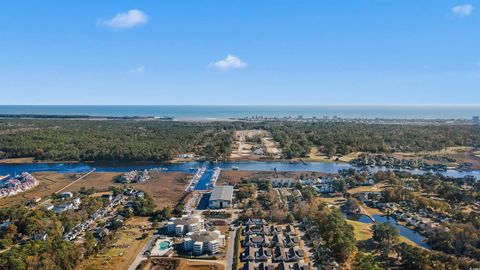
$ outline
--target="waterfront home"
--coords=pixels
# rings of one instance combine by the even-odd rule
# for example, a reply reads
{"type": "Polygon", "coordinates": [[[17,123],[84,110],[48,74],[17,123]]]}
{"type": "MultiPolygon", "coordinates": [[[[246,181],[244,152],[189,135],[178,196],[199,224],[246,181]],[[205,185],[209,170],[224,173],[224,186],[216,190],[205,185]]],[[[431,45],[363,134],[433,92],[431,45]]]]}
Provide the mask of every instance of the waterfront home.
{"type": "Polygon", "coordinates": [[[333,185],[329,184],[321,184],[317,186],[314,188],[318,191],[316,192],[323,193],[333,193],[335,191],[333,185]]]}
{"type": "Polygon", "coordinates": [[[299,180],[302,185],[313,185],[320,184],[321,182],[319,178],[317,179],[307,178],[309,179],[301,179],[299,180]]]}
{"type": "Polygon", "coordinates": [[[271,180],[273,188],[274,187],[292,187],[295,182],[296,181],[292,178],[272,178],[271,180]]]}

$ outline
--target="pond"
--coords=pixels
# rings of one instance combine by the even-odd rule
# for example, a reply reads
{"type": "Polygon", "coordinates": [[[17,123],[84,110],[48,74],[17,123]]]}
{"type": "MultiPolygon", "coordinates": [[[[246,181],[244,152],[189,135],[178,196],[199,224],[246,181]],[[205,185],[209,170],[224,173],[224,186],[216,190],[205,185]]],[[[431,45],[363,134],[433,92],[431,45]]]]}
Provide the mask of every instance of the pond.
{"type": "MultiPolygon", "coordinates": [[[[394,218],[384,215],[372,215],[376,222],[381,222],[379,223],[388,222],[390,223],[399,230],[400,235],[408,239],[422,247],[430,249],[429,245],[425,243],[426,239],[423,235],[416,231],[402,225],[398,224],[394,218]]],[[[351,220],[358,221],[364,223],[370,223],[374,222],[367,216],[365,215],[348,215],[347,218],[351,220]]]]}

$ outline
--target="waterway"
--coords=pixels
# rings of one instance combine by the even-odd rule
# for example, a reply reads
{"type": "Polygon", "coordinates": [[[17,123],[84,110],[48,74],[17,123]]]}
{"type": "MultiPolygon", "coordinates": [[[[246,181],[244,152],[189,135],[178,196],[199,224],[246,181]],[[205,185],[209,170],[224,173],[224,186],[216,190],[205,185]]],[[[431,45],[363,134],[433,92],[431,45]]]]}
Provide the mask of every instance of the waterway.
{"type": "MultiPolygon", "coordinates": [[[[351,168],[358,168],[346,163],[309,162],[305,163],[273,162],[251,161],[225,162],[214,163],[212,162],[203,162],[193,161],[195,162],[175,163],[164,163],[153,165],[122,165],[83,163],[44,163],[22,164],[0,164],[0,175],[5,175],[9,174],[13,176],[22,172],[43,172],[47,171],[61,173],[85,173],[95,168],[97,172],[125,172],[133,170],[139,170],[157,168],[163,168],[168,172],[182,172],[193,173],[192,168],[196,169],[202,166],[206,166],[207,170],[206,175],[200,179],[200,182],[213,174],[213,169],[217,166],[223,170],[230,171],[233,167],[237,167],[243,171],[272,171],[275,169],[278,171],[301,171],[331,173],[337,173],[339,170],[351,168]]],[[[461,177],[469,175],[480,179],[480,170],[464,171],[449,170],[439,173],[446,176],[457,177],[461,177]]],[[[382,167],[369,168],[370,171],[387,170],[389,168],[382,167]]],[[[427,172],[417,169],[409,171],[415,174],[423,174],[427,172]]],[[[209,183],[205,179],[205,184],[209,183]]]]}

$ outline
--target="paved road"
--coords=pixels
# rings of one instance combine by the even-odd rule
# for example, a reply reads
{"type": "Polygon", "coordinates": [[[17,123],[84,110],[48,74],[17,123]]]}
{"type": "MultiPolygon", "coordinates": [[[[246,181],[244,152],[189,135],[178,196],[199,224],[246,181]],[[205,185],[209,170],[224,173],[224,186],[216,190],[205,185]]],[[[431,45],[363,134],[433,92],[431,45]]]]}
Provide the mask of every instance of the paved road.
{"type": "Polygon", "coordinates": [[[232,270],[233,263],[235,258],[234,257],[234,250],[236,234],[238,230],[236,227],[233,232],[232,230],[229,235],[228,245],[227,250],[226,261],[226,265],[225,270],[232,270]]]}
{"type": "Polygon", "coordinates": [[[152,241],[157,238],[153,237],[151,237],[146,243],[142,250],[140,252],[136,257],[135,259],[129,267],[128,270],[133,270],[137,269],[137,268],[143,260],[147,259],[148,258],[144,256],[145,251],[152,245],[152,241]]]}

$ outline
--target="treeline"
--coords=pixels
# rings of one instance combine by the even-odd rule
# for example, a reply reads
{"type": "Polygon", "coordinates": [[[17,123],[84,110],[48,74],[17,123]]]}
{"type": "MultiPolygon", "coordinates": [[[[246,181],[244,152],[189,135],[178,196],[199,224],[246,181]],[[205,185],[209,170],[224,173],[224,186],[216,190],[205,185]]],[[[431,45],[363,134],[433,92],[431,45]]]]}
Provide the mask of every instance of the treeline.
{"type": "Polygon", "coordinates": [[[212,159],[221,159],[226,157],[230,154],[232,141],[232,134],[226,127],[217,124],[150,121],[101,121],[79,120],[37,120],[0,120],[0,158],[33,157],[38,160],[71,161],[165,161],[170,160],[180,153],[191,152],[206,156],[212,159]]]}
{"type": "Polygon", "coordinates": [[[374,153],[388,153],[398,151],[418,151],[439,150],[445,147],[458,146],[480,146],[480,126],[460,125],[411,125],[344,123],[324,123],[268,122],[258,123],[236,122],[213,122],[209,123],[193,122],[167,122],[152,120],[101,120],[35,119],[0,119],[0,158],[33,157],[39,160],[106,161],[167,161],[181,153],[192,152],[213,159],[225,159],[229,157],[233,141],[233,129],[263,129],[271,132],[274,139],[280,143],[283,149],[284,158],[306,157],[312,147],[317,147],[322,152],[330,156],[347,154],[358,151],[374,153]]]}
{"type": "Polygon", "coordinates": [[[285,158],[302,157],[309,153],[310,148],[314,146],[318,147],[320,151],[330,156],[347,154],[353,152],[359,151],[375,153],[387,153],[399,151],[424,151],[439,150],[445,147],[460,146],[480,146],[480,126],[458,125],[412,125],[344,123],[291,123],[287,122],[282,124],[268,123],[264,127],[272,132],[273,138],[282,145],[285,158]]]}

